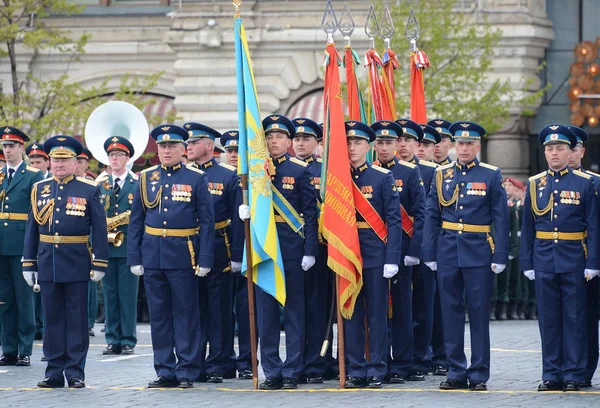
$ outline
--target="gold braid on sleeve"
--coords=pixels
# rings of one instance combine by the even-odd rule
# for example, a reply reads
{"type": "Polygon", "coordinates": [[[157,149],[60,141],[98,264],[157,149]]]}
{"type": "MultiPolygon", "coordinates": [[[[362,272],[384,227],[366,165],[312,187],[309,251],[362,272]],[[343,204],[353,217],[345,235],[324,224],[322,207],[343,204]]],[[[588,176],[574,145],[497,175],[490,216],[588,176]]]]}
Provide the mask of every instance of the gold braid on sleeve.
{"type": "Polygon", "coordinates": [[[536,190],[536,186],[535,181],[530,182],[529,191],[531,202],[531,207],[534,214],[538,216],[542,216],[548,213],[552,209],[554,202],[554,195],[555,194],[551,193],[550,198],[548,204],[544,209],[540,210],[538,207],[537,203],[536,190]]]}
{"type": "Polygon", "coordinates": [[[148,208],[155,208],[160,202],[162,194],[162,185],[158,191],[156,197],[153,201],[148,201],[147,188],[146,173],[142,173],[140,179],[140,191],[144,210],[148,208]]]}
{"type": "Polygon", "coordinates": [[[450,200],[444,200],[442,185],[443,185],[443,177],[441,171],[436,171],[436,186],[438,197],[439,204],[442,206],[447,207],[455,203],[458,197],[459,189],[458,185],[456,185],[452,196],[450,200]]]}

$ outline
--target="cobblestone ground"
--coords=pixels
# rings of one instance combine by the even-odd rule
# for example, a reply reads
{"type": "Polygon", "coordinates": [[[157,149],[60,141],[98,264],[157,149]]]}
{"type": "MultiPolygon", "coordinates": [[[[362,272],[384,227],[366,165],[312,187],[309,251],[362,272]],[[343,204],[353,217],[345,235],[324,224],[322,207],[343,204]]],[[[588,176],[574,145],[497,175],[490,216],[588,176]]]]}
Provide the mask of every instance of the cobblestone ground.
{"type": "MultiPolygon", "coordinates": [[[[491,323],[492,373],[488,385],[489,391],[484,393],[464,392],[442,392],[437,387],[442,378],[430,376],[423,382],[415,382],[394,386],[385,386],[380,390],[365,390],[353,391],[339,390],[337,382],[329,382],[321,386],[302,385],[297,391],[260,392],[252,390],[252,381],[227,380],[221,385],[195,384],[195,389],[149,390],[144,387],[155,378],[150,340],[150,329],[148,325],[138,325],[139,344],[132,356],[102,356],[101,351],[105,346],[103,336],[100,332],[102,325],[95,325],[96,337],[92,337],[86,370],[87,389],[75,390],[68,389],[48,390],[36,388],[36,383],[43,378],[45,363],[41,362],[41,343],[36,341],[31,367],[0,367],[0,407],[109,407],[198,406],[212,406],[227,407],[234,406],[291,407],[339,406],[343,404],[367,407],[393,406],[412,407],[452,406],[503,407],[587,407],[600,406],[600,386],[596,385],[588,391],[568,394],[561,392],[539,394],[536,390],[541,377],[541,358],[539,332],[535,320],[491,323]]],[[[465,344],[469,345],[467,325],[465,344]]],[[[595,383],[600,383],[600,376],[596,374],[595,383]]]]}

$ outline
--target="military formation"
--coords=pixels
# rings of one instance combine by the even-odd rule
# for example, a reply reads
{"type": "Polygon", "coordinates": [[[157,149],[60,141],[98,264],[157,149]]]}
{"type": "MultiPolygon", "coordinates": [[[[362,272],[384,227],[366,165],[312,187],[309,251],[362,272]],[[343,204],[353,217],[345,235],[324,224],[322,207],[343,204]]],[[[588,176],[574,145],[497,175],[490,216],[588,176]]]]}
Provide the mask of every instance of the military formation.
{"type": "Polygon", "coordinates": [[[275,114],[263,119],[273,189],[287,203],[285,212],[274,215],[283,261],[287,299],[283,309],[275,298],[256,286],[255,299],[250,299],[244,274],[244,224],[252,215],[243,201],[241,181],[237,172],[239,131],[220,132],[202,123],[163,124],[150,132],[157,145],[160,164],[134,174],[126,165],[135,153],[131,141],[121,135],[110,136],[102,144],[111,166],[93,182],[86,176],[92,154],[74,138],[62,134],[24,148],[30,139],[23,131],[6,125],[1,132],[4,164],[0,173],[0,290],[1,366],[29,366],[34,338],[43,338],[43,357],[47,365],[41,388],[85,388],[85,365],[96,308],[98,281],[102,284],[107,355],[134,354],[136,345],[136,301],[142,275],[149,311],[156,378],[148,388],[193,387],[194,382],[220,383],[229,378],[253,379],[250,326],[256,324],[260,351],[258,358],[266,379],[259,385],[262,390],[293,389],[338,378],[338,360],[345,359],[347,388],[371,388],[424,380],[429,374],[444,377],[439,389],[485,391],[490,377],[490,320],[539,318],[543,372],[538,391],[575,391],[590,385],[598,363],[598,303],[600,278],[598,176],[580,167],[588,136],[580,127],[548,125],[538,134],[549,168],[525,182],[502,176],[500,169],[477,159],[486,130],[475,122],[435,119],[423,125],[407,119],[377,122],[370,126],[353,120],[345,123],[351,177],[370,208],[356,213],[364,279],[352,317],[344,322],[345,356],[338,356],[333,346],[321,355],[321,346],[331,326],[328,314],[335,297],[335,274],[327,267],[327,245],[320,233],[323,126],[308,118],[291,119],[275,114]],[[466,361],[464,340],[464,322],[470,324],[471,362],[466,361]],[[217,138],[223,146],[225,160],[214,159],[217,138]],[[249,321],[250,300],[256,301],[256,322],[249,321]],[[285,358],[281,358],[281,330],[285,331],[285,358]],[[450,149],[455,148],[456,160],[449,160],[450,149]]]}

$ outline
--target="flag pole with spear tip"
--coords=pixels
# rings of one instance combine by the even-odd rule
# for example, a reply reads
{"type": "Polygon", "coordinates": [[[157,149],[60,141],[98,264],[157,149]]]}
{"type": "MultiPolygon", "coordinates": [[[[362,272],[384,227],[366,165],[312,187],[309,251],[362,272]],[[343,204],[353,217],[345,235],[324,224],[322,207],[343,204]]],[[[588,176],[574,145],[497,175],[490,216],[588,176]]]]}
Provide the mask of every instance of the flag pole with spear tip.
{"type": "Polygon", "coordinates": [[[423,70],[430,66],[430,62],[425,53],[417,48],[417,41],[420,37],[421,31],[419,24],[413,9],[411,8],[405,29],[405,36],[410,43],[411,81],[410,116],[412,121],[422,124],[427,123],[426,102],[425,98],[423,70]]]}
{"type": "Polygon", "coordinates": [[[394,71],[400,66],[395,53],[391,48],[391,39],[395,31],[395,28],[391,14],[387,5],[385,5],[383,17],[380,26],[380,34],[384,41],[384,51],[382,61],[383,65],[382,74],[382,87],[384,111],[384,120],[397,120],[396,109],[396,99],[394,75],[394,71]]]}

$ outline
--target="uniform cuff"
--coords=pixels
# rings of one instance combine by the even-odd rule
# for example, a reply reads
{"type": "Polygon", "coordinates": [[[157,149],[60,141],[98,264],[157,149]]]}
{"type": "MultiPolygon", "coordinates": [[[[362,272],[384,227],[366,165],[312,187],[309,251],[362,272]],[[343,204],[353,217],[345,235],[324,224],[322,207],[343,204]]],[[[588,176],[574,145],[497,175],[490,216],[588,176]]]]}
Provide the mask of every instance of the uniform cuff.
{"type": "Polygon", "coordinates": [[[433,249],[429,249],[427,250],[423,250],[423,257],[422,261],[425,263],[426,262],[436,262],[436,251],[433,249]]]}
{"type": "Polygon", "coordinates": [[[420,258],[420,257],[422,250],[422,246],[420,245],[414,245],[411,243],[406,254],[406,256],[412,256],[410,257],[420,258]]]}
{"type": "Polygon", "coordinates": [[[214,261],[214,257],[211,253],[211,255],[199,255],[197,259],[197,265],[202,268],[213,268],[214,261]]]}
{"type": "Polygon", "coordinates": [[[507,265],[508,263],[508,252],[500,252],[496,251],[493,255],[492,259],[492,263],[507,265]]]}
{"type": "Polygon", "coordinates": [[[37,272],[38,270],[37,260],[22,260],[22,271],[25,272],[37,272]]]}
{"type": "Polygon", "coordinates": [[[94,259],[92,262],[92,270],[100,272],[107,273],[106,272],[108,265],[108,260],[94,259]]]}
{"type": "Polygon", "coordinates": [[[519,261],[519,269],[522,271],[534,270],[533,263],[531,259],[520,258],[519,261]]]}

